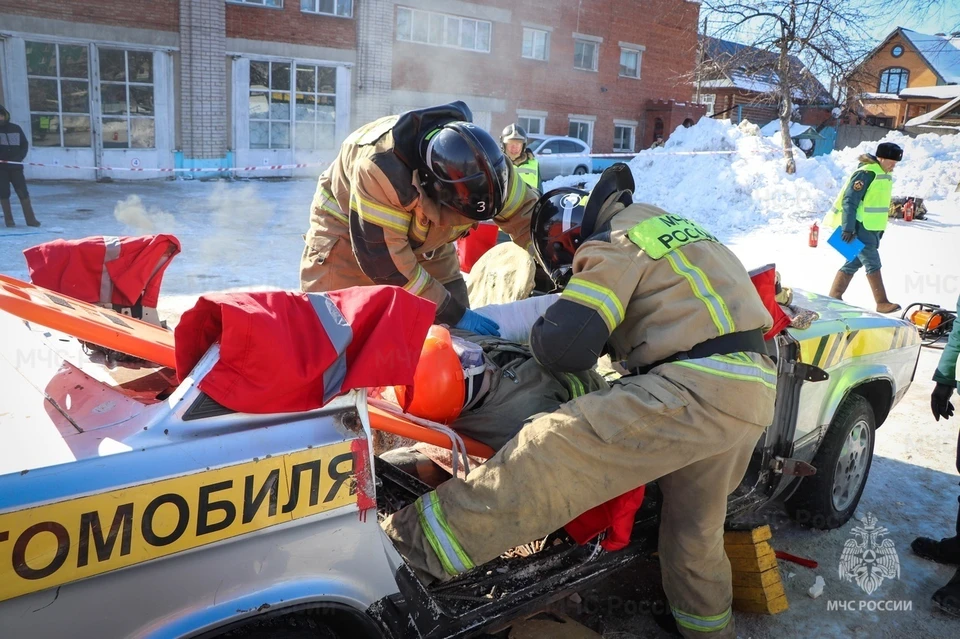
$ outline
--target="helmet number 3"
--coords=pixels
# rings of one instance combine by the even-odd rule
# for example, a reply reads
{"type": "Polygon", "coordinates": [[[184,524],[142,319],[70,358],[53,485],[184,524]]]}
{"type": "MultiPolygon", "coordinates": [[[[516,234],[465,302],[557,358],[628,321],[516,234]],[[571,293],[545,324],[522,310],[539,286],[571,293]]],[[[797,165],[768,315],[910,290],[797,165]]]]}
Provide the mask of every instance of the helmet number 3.
{"type": "Polygon", "coordinates": [[[485,213],[486,209],[486,203],[484,200],[480,200],[477,204],[477,212],[480,213],[485,213]]]}

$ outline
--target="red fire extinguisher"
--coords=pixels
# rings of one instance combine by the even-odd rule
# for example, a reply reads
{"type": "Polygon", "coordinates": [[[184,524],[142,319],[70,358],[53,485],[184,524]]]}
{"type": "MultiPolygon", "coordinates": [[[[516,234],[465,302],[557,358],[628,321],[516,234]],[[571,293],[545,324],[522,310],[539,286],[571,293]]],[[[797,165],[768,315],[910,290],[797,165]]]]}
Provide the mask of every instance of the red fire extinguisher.
{"type": "Polygon", "coordinates": [[[819,230],[818,226],[815,221],[814,224],[810,227],[809,238],[808,243],[810,247],[815,248],[818,246],[818,242],[819,230]]]}
{"type": "Polygon", "coordinates": [[[914,221],[914,215],[915,207],[914,202],[912,197],[906,200],[903,206],[903,217],[904,221],[909,222],[914,221]]]}

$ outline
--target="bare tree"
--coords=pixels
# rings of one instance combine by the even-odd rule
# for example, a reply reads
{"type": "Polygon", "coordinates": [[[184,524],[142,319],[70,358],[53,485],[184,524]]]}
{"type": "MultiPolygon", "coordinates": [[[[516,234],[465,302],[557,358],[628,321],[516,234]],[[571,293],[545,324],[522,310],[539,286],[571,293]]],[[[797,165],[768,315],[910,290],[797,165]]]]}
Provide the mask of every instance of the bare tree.
{"type": "Polygon", "coordinates": [[[869,4],[860,0],[760,0],[753,2],[734,0],[704,0],[703,5],[711,21],[719,23],[715,33],[719,37],[744,43],[757,50],[773,54],[775,73],[769,76],[774,86],[769,93],[779,105],[778,111],[787,173],[795,173],[796,167],[790,133],[790,121],[793,111],[794,96],[802,95],[809,78],[804,81],[803,65],[797,65],[792,60],[801,60],[813,74],[832,79],[831,85],[842,86],[840,80],[850,72],[873,44],[862,26],[870,21],[869,4]]]}

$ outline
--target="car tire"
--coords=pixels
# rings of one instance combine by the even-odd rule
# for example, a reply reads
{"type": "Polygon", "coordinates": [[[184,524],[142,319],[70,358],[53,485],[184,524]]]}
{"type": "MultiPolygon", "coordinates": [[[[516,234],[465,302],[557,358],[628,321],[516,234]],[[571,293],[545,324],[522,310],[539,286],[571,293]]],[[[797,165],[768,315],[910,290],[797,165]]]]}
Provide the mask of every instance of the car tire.
{"type": "Polygon", "coordinates": [[[792,519],[801,525],[816,529],[829,530],[841,527],[851,518],[860,501],[872,463],[875,442],[876,424],[873,408],[867,400],[859,395],[851,394],[841,404],[812,463],[817,470],[817,474],[803,479],[795,492],[785,503],[788,512],[792,519]]]}
{"type": "Polygon", "coordinates": [[[254,620],[249,624],[222,635],[222,639],[339,639],[340,635],[324,624],[303,615],[292,615],[286,617],[265,619],[261,621],[254,620]]]}
{"type": "Polygon", "coordinates": [[[574,171],[574,175],[583,175],[587,173],[588,171],[586,167],[582,165],[576,167],[574,171]]]}

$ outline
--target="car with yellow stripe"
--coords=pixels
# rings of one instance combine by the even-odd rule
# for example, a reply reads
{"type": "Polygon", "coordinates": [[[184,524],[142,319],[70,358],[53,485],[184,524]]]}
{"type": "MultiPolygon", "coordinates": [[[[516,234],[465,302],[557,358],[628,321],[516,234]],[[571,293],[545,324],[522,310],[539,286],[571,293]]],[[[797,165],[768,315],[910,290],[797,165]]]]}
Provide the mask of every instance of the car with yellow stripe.
{"type": "Polygon", "coordinates": [[[792,516],[802,524],[827,529],[839,527],[851,517],[859,501],[871,467],[877,430],[909,389],[915,373],[921,346],[919,333],[913,324],[904,320],[867,311],[828,297],[795,290],[793,305],[816,312],[820,317],[805,330],[789,329],[789,334],[799,342],[801,362],[826,371],[830,378],[821,383],[803,385],[799,398],[799,408],[789,457],[817,468],[815,475],[789,482],[778,488],[783,495],[790,495],[785,504],[792,516]]]}
{"type": "MultiPolygon", "coordinates": [[[[145,364],[116,365],[87,350],[74,338],[0,314],[0,377],[3,395],[0,430],[0,637],[266,638],[445,637],[478,634],[596,582],[652,552],[659,507],[658,491],[651,485],[628,548],[606,553],[596,541],[580,547],[561,531],[509,553],[446,584],[424,588],[377,525],[379,518],[406,506],[451,476],[431,461],[374,456],[365,394],[351,391],[318,410],[288,414],[238,414],[217,404],[198,388],[219,357],[216,345],[180,383],[169,369],[145,364]]],[[[730,517],[739,517],[782,495],[799,522],[825,528],[839,526],[853,513],[869,473],[876,431],[910,385],[919,352],[919,338],[912,325],[797,290],[795,303],[822,316],[806,330],[790,329],[777,337],[778,393],[775,419],[760,442],[743,483],[730,499],[730,517]]]]}

